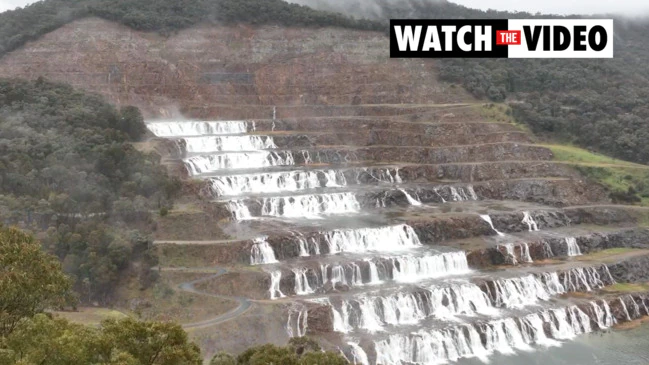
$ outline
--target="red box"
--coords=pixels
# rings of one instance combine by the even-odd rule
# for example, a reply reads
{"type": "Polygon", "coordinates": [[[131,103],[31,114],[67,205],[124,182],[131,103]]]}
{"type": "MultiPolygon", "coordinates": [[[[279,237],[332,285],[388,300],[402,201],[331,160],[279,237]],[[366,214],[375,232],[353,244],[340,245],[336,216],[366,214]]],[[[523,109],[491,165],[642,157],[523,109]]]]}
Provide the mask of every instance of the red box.
{"type": "Polygon", "coordinates": [[[521,31],[517,30],[510,30],[500,31],[500,30],[496,32],[497,36],[496,45],[521,45],[521,31]]]}

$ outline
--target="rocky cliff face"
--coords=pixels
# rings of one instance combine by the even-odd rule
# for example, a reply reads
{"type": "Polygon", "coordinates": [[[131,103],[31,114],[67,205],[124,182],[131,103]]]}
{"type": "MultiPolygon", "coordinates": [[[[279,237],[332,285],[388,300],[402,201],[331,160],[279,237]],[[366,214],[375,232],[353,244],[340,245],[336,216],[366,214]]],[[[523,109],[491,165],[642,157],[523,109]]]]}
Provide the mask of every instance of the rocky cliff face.
{"type": "Polygon", "coordinates": [[[308,110],[307,106],[322,105],[406,104],[453,103],[471,100],[461,89],[435,82],[434,63],[417,60],[407,61],[389,60],[388,41],[384,34],[336,29],[317,29],[237,26],[225,27],[198,27],[182,31],[168,38],[154,34],[138,32],[100,19],[90,18],[74,22],[52,32],[3,58],[0,62],[0,76],[34,78],[41,76],[98,92],[119,105],[133,104],[140,107],[150,116],[170,116],[179,110],[190,116],[205,118],[267,118],[272,116],[272,106],[279,106],[280,117],[308,114],[324,116],[333,112],[308,110]]]}

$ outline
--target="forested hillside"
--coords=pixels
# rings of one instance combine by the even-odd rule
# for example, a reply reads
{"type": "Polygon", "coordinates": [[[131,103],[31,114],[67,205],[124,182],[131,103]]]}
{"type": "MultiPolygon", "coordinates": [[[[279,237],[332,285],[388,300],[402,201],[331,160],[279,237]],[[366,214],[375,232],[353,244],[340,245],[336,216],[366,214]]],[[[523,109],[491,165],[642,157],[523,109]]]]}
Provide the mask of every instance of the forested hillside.
{"type": "Polygon", "coordinates": [[[156,263],[154,258],[149,256],[147,239],[135,231],[129,231],[128,225],[147,224],[151,210],[157,210],[168,205],[179,183],[169,178],[155,155],[144,154],[134,149],[130,142],[139,139],[146,129],[138,108],[126,107],[119,111],[99,97],[76,90],[68,86],[39,79],[34,81],[0,80],[0,223],[22,225],[42,234],[44,247],[62,260],[65,271],[74,278],[74,286],[86,301],[106,301],[119,281],[120,275],[136,260],[145,260],[138,274],[144,287],[151,281],[148,268],[156,263]]]}

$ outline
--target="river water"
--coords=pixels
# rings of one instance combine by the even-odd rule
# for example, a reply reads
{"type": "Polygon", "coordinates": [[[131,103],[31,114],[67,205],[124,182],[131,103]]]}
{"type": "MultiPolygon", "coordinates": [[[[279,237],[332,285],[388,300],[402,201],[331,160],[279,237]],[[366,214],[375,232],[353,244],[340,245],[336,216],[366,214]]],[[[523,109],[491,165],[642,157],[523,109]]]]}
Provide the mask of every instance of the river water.
{"type": "MultiPolygon", "coordinates": [[[[619,365],[649,365],[649,324],[645,324],[634,329],[611,331],[605,333],[599,332],[579,336],[573,340],[563,343],[561,347],[539,348],[531,352],[518,352],[514,355],[509,356],[498,354],[492,355],[489,359],[491,364],[504,365],[619,365]]],[[[467,359],[456,362],[460,364],[485,364],[477,359],[467,359]]]]}

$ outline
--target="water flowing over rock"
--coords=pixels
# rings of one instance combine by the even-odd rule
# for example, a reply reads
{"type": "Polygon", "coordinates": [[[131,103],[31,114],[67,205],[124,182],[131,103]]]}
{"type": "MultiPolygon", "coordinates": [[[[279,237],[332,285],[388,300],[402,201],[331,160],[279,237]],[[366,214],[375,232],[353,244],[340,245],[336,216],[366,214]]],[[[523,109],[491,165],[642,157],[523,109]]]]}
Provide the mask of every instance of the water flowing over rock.
{"type": "Polygon", "coordinates": [[[397,225],[375,228],[336,230],[328,232],[324,235],[324,239],[328,247],[328,252],[332,254],[336,253],[347,252],[384,251],[387,252],[421,246],[421,243],[415,231],[409,225],[397,225]]]}
{"type": "MultiPolygon", "coordinates": [[[[579,306],[570,306],[564,308],[550,309],[518,318],[506,318],[476,324],[430,330],[424,329],[411,334],[392,334],[383,340],[375,341],[376,363],[385,365],[408,363],[433,364],[455,361],[461,358],[471,358],[476,357],[484,360],[492,353],[512,354],[517,350],[529,350],[532,344],[547,346],[558,345],[560,340],[568,340],[580,334],[592,332],[591,319],[579,306]]],[[[598,306],[600,311],[607,312],[599,303],[593,302],[592,306],[598,306]]]]}
{"type": "Polygon", "coordinates": [[[481,218],[489,224],[493,231],[497,233],[500,236],[504,236],[504,234],[503,233],[498,231],[494,226],[490,216],[488,215],[480,215],[481,218]]]}
{"type": "Polygon", "coordinates": [[[303,195],[296,195],[289,197],[275,197],[263,199],[261,214],[265,216],[285,217],[292,218],[310,217],[311,218],[323,215],[342,214],[356,213],[360,211],[360,205],[353,193],[342,193],[303,195]]]}
{"type": "Polygon", "coordinates": [[[281,271],[276,270],[278,271],[273,271],[270,273],[271,277],[271,283],[269,293],[270,291],[270,297],[271,299],[275,299],[285,297],[285,295],[280,291],[281,271]]]}
{"type": "Polygon", "coordinates": [[[293,171],[226,176],[211,178],[210,182],[214,196],[232,196],[241,195],[245,193],[262,193],[293,192],[324,187],[340,187],[348,185],[344,175],[341,171],[333,170],[321,170],[319,171],[293,171]]]}
{"type": "Polygon", "coordinates": [[[566,237],[565,240],[567,247],[567,256],[578,256],[582,255],[581,250],[576,241],[576,238],[572,237],[566,237]]]}
{"type": "Polygon", "coordinates": [[[287,333],[289,337],[301,337],[306,336],[307,332],[308,324],[308,311],[305,306],[297,305],[293,305],[288,311],[288,318],[286,326],[287,333]]]}
{"type": "Polygon", "coordinates": [[[529,212],[523,212],[524,216],[522,222],[523,223],[527,224],[529,232],[530,231],[539,231],[538,225],[537,224],[534,219],[530,214],[529,212]]]}
{"type": "Polygon", "coordinates": [[[160,121],[158,122],[150,122],[146,124],[147,128],[158,137],[175,137],[188,136],[209,135],[232,134],[240,134],[255,130],[255,123],[243,121],[160,121]]]}
{"type": "MultiPolygon", "coordinates": [[[[403,189],[399,189],[405,196],[409,204],[415,206],[420,206],[423,204],[416,198],[411,196],[407,191],[403,189]]],[[[385,206],[385,204],[382,205],[385,206]]]]}
{"type": "Polygon", "coordinates": [[[262,168],[276,166],[287,166],[294,165],[295,161],[291,152],[257,151],[250,151],[248,152],[235,152],[207,155],[195,156],[184,159],[184,163],[190,175],[194,176],[196,175],[230,169],[262,168]]]}
{"type": "Polygon", "coordinates": [[[272,137],[268,136],[246,135],[241,136],[213,136],[187,137],[183,138],[185,150],[189,153],[219,152],[224,151],[252,151],[277,148],[272,137]]]}
{"type": "Polygon", "coordinates": [[[254,240],[253,245],[251,249],[251,254],[250,259],[252,265],[269,264],[278,262],[275,257],[274,251],[265,238],[259,238],[254,240]]]}

